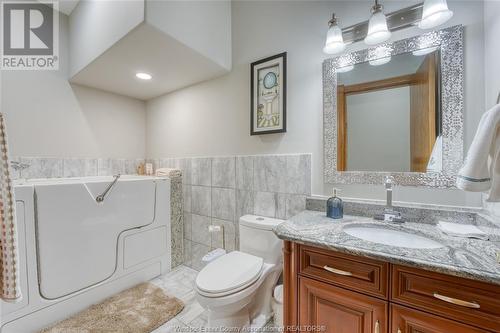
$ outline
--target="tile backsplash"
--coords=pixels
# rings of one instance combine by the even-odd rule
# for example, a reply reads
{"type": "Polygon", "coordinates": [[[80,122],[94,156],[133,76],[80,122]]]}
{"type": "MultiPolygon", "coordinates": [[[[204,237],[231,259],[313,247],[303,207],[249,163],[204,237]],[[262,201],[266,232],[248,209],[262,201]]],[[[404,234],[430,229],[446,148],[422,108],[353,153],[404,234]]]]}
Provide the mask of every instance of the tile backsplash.
{"type": "Polygon", "coordinates": [[[222,237],[221,232],[210,233],[208,229],[211,224],[224,226],[225,249],[231,251],[238,248],[238,217],[248,214],[253,214],[282,219],[287,219],[305,208],[307,196],[311,195],[311,154],[295,154],[291,155],[265,155],[217,157],[152,159],[155,168],[162,167],[182,169],[183,175],[184,217],[184,249],[185,263],[193,268],[200,269],[203,265],[201,258],[212,249],[222,247],[222,237]]]}
{"type": "Polygon", "coordinates": [[[136,174],[137,165],[146,161],[140,158],[134,159],[90,158],[50,158],[28,157],[14,157],[12,161],[18,161],[29,166],[20,172],[12,170],[13,179],[24,178],[50,178],[71,177],[94,176],[107,176],[117,174],[136,174]]]}

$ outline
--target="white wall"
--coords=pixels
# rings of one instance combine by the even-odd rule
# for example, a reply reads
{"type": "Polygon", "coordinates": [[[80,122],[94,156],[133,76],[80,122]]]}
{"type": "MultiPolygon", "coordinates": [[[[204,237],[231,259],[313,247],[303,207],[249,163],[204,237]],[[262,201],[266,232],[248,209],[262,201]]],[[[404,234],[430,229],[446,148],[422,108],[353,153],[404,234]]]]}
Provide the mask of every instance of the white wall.
{"type": "Polygon", "coordinates": [[[407,86],[352,95],[346,97],[347,123],[347,171],[390,171],[397,172],[410,171],[410,88],[407,86]]]}
{"type": "MultiPolygon", "coordinates": [[[[322,79],[322,62],[326,57],[322,52],[328,20],[334,10],[339,17],[341,26],[347,26],[368,18],[371,1],[318,2],[308,1],[234,1],[232,5],[233,70],[229,75],[193,86],[155,99],[147,103],[147,139],[148,155],[152,157],[167,157],[275,153],[312,153],[313,178],[312,183],[314,194],[330,194],[332,186],[323,182],[322,79]],[[249,136],[250,82],[250,62],[284,51],[288,51],[288,132],[284,134],[249,136]]],[[[484,107],[484,72],[476,69],[484,67],[483,8],[482,1],[447,1],[456,14],[446,25],[464,24],[466,28],[465,37],[466,88],[465,139],[468,148],[484,107]]],[[[399,187],[395,191],[395,200],[458,205],[481,205],[481,196],[460,191],[399,187]]],[[[384,198],[383,186],[349,185],[341,187],[343,197],[384,198]]],[[[393,39],[400,39],[422,33],[417,27],[393,33],[393,39]]],[[[415,1],[386,2],[387,12],[413,4],[415,1]]],[[[361,42],[350,46],[351,50],[365,48],[361,42]]]]}
{"type": "Polygon", "coordinates": [[[208,58],[224,68],[231,69],[231,0],[178,1],[146,0],[146,20],[148,24],[152,25],[208,58]]]}
{"type": "Polygon", "coordinates": [[[14,156],[53,157],[95,157],[137,158],[145,157],[145,130],[146,126],[145,103],[134,99],[74,85],[68,84],[68,17],[60,15],[60,71],[2,71],[1,112],[5,113],[9,138],[10,153],[14,156]]]}
{"type": "Polygon", "coordinates": [[[80,1],[70,16],[69,24],[70,36],[69,40],[70,44],[71,63],[70,64],[70,75],[73,76],[104,52],[138,25],[144,21],[145,15],[145,0],[94,0],[90,1],[80,1]]]}
{"type": "Polygon", "coordinates": [[[500,1],[495,1],[491,0],[489,1],[485,1],[484,7],[485,45],[485,71],[486,93],[486,108],[492,107],[496,102],[498,95],[500,92],[500,38],[500,1]]]}

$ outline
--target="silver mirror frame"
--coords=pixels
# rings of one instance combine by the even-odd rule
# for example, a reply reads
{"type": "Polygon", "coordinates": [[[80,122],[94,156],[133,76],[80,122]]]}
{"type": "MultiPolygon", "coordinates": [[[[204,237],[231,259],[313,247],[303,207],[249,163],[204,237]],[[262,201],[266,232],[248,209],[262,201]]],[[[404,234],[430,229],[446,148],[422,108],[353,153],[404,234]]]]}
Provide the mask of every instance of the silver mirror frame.
{"type": "Polygon", "coordinates": [[[463,26],[458,25],[445,29],[427,33],[414,37],[380,45],[374,48],[366,49],[327,59],[323,63],[323,108],[324,140],[324,178],[326,183],[335,184],[382,184],[387,176],[393,176],[397,184],[408,186],[421,186],[439,188],[455,188],[456,175],[463,162],[464,147],[464,71],[463,26]],[[383,47],[387,54],[393,56],[435,46],[440,46],[441,52],[441,101],[443,152],[443,167],[440,173],[394,172],[346,171],[337,171],[337,75],[336,68],[366,62],[377,58],[375,49],[383,47]]]}

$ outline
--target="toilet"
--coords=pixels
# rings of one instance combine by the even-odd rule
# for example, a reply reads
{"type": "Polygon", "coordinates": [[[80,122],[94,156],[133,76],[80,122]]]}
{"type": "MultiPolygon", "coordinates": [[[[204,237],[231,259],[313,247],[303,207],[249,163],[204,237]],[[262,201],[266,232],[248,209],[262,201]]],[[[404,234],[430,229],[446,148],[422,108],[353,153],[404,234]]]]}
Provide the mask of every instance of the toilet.
{"type": "Polygon", "coordinates": [[[243,328],[247,327],[256,328],[264,326],[272,316],[272,292],[282,271],[282,241],[273,233],[273,228],[285,221],[281,220],[251,215],[244,215],[239,220],[239,229],[240,251],[234,251],[224,255],[211,262],[200,271],[195,282],[196,297],[201,306],[208,310],[208,327],[215,328],[243,328]]]}

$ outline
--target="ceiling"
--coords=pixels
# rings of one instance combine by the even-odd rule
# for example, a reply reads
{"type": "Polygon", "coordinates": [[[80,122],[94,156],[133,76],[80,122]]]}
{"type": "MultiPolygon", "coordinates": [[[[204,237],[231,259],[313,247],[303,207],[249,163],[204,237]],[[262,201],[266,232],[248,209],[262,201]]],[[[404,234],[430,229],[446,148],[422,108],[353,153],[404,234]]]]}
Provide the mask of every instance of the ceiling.
{"type": "Polygon", "coordinates": [[[143,100],[147,100],[202,81],[208,80],[227,73],[226,69],[166,34],[144,22],[132,31],[70,79],[71,82],[143,100]],[[148,81],[141,80],[135,77],[136,72],[145,72],[150,74],[154,77],[148,81]]]}

